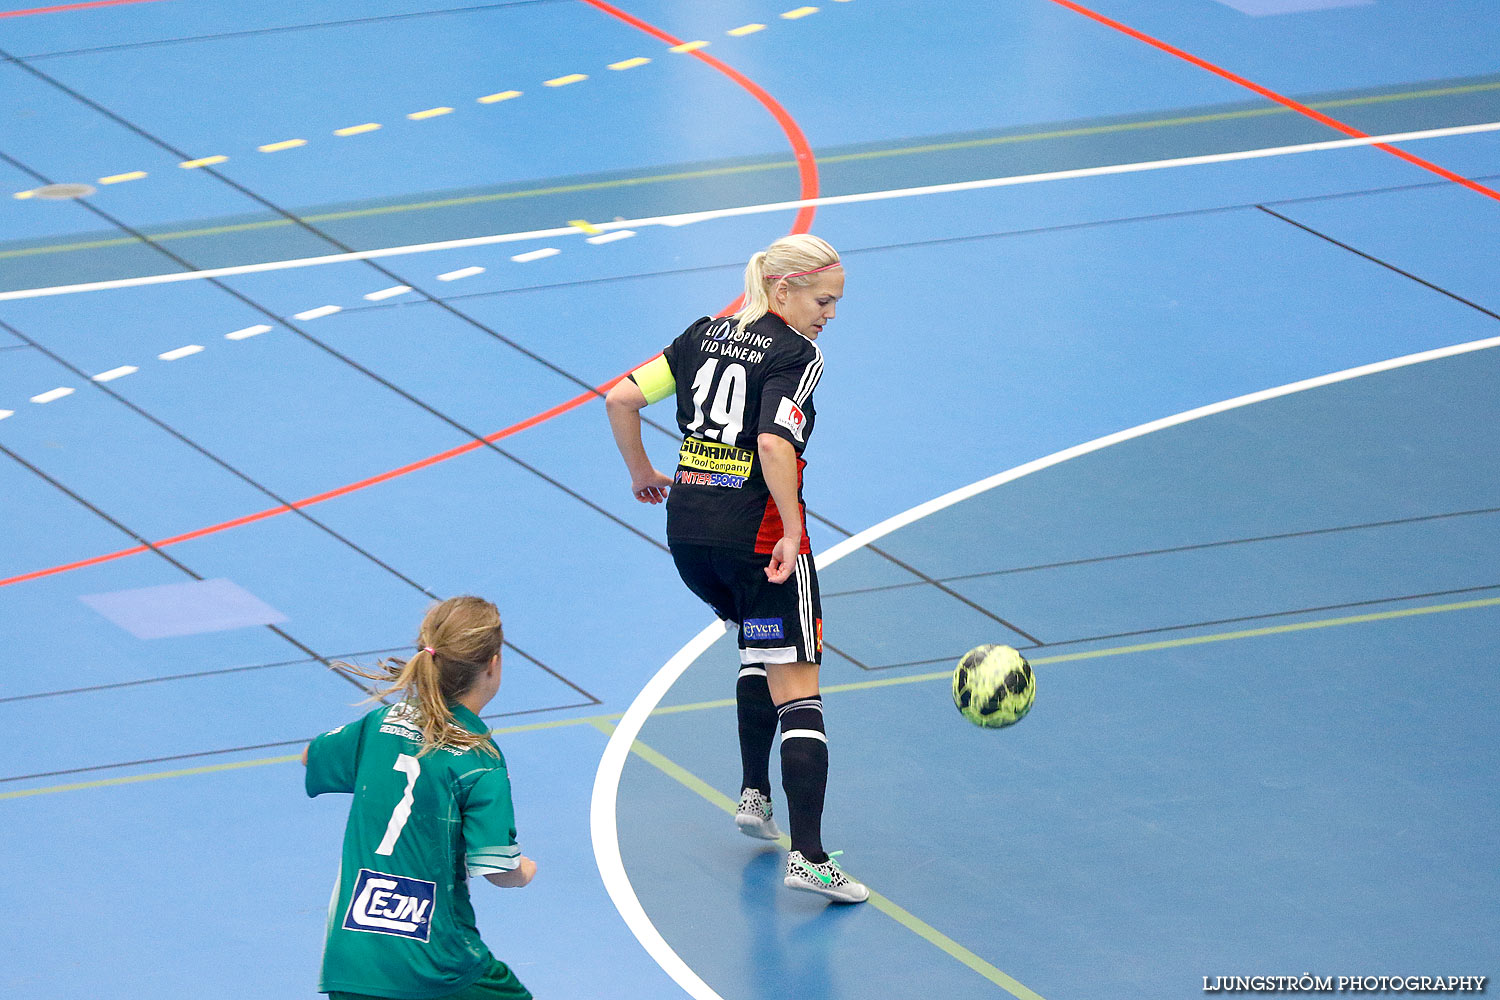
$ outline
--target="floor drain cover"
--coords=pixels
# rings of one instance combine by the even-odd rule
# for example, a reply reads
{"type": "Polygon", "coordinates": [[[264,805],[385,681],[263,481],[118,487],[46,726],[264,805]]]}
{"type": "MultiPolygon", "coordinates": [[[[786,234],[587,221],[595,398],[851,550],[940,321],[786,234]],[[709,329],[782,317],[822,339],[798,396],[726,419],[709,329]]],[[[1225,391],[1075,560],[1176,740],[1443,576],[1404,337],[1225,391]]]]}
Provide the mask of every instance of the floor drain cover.
{"type": "Polygon", "coordinates": [[[86,197],[95,193],[96,189],[92,185],[77,183],[62,183],[48,185],[34,189],[32,193],[33,197],[40,198],[58,200],[74,199],[86,197]]]}

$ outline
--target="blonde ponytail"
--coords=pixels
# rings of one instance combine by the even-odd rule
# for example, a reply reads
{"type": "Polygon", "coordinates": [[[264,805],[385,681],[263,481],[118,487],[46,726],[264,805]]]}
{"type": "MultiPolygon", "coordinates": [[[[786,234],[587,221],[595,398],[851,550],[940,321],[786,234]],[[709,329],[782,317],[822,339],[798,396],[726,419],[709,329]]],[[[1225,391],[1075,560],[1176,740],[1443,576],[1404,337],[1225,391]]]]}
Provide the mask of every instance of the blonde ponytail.
{"type": "Polygon", "coordinates": [[[407,718],[420,729],[423,738],[418,757],[444,746],[463,751],[476,748],[493,756],[496,752],[486,733],[472,733],[459,724],[449,705],[468,691],[503,647],[503,629],[497,608],[491,603],[475,596],[452,598],[433,607],[424,618],[417,641],[418,651],[407,660],[382,659],[374,672],[341,661],[332,665],[362,677],[388,685],[372,694],[370,701],[381,700],[391,695],[401,695],[407,718]]]}
{"type": "Polygon", "coordinates": [[[810,234],[793,234],[777,240],[763,251],[753,254],[746,266],[744,278],[745,283],[744,304],[736,314],[737,330],[743,333],[748,326],[768,313],[771,305],[770,291],[774,280],[785,280],[794,287],[806,286],[814,280],[808,273],[839,265],[839,254],[825,241],[810,234]]]}

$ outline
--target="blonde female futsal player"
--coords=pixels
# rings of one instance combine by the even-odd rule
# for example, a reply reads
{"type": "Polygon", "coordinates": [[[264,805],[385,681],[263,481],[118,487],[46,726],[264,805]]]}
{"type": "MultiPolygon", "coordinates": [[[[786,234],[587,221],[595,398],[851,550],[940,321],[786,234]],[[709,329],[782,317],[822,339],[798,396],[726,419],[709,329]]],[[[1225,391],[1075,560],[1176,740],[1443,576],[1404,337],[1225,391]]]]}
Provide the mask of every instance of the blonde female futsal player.
{"type": "Polygon", "coordinates": [[[421,624],[417,653],[406,661],[383,661],[377,674],[342,665],[360,675],[390,684],[380,695],[397,694],[404,699],[313,740],[305,754],[307,794],[353,793],[339,877],[329,915],[320,990],[339,1000],[431,1000],[530,1000],[531,995],[506,965],[493,957],[479,936],[466,880],[479,874],[499,887],[516,888],[529,884],[537,867],[516,845],[510,785],[505,761],[478,714],[495,696],[501,683],[502,624],[494,604],[476,597],[456,597],[432,607],[421,624]]]}
{"type": "Polygon", "coordinates": [[[655,504],[667,499],[667,541],[682,580],[724,620],[737,623],[741,664],[736,693],[744,781],[735,823],[747,835],[772,840],[780,836],[771,814],[769,756],[779,719],[783,784],[788,802],[791,844],[784,885],[850,903],[865,901],[869,890],[843,872],[821,843],[821,823],[829,754],[817,678],[822,649],[822,621],[816,572],[804,528],[801,456],[816,422],[813,396],[824,362],[816,341],[844,292],[844,270],[834,249],[816,236],[792,235],[753,255],[745,271],[745,307],[732,318],[697,320],[657,358],[633,372],[608,392],[607,407],[614,438],[630,472],[632,492],[640,501],[655,504]],[[675,395],[682,440],[675,476],[667,477],[652,466],[642,445],[639,412],[645,405],[675,395]]]}

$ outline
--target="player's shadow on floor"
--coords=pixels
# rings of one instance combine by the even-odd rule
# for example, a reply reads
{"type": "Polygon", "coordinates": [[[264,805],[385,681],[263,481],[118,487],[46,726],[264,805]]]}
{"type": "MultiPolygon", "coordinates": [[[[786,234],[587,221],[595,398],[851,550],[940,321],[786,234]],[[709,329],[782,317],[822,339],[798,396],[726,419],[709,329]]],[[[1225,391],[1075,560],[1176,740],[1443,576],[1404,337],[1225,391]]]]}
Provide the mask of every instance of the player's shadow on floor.
{"type": "Polygon", "coordinates": [[[829,965],[830,956],[838,951],[835,937],[854,915],[865,907],[834,904],[814,894],[792,891],[783,885],[786,851],[767,846],[748,859],[742,873],[740,900],[750,933],[749,967],[754,970],[742,995],[757,1000],[787,1000],[798,997],[825,997],[839,995],[829,965]]]}

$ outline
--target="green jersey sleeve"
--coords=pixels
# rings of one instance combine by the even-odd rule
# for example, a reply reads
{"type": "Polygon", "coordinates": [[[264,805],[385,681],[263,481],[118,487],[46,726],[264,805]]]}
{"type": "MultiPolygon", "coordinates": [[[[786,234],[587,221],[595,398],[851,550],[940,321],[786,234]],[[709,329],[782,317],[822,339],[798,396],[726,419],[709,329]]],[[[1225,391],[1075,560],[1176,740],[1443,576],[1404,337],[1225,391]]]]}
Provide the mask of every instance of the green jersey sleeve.
{"type": "Polygon", "coordinates": [[[470,877],[513,870],[519,866],[521,850],[517,842],[510,783],[507,770],[503,766],[489,769],[472,786],[463,809],[462,829],[465,843],[467,871],[470,877]]]}
{"type": "Polygon", "coordinates": [[[306,793],[310,797],[329,792],[352,793],[355,789],[359,758],[362,723],[351,723],[314,738],[308,749],[305,782],[306,793]]]}

